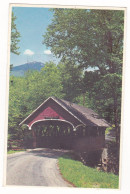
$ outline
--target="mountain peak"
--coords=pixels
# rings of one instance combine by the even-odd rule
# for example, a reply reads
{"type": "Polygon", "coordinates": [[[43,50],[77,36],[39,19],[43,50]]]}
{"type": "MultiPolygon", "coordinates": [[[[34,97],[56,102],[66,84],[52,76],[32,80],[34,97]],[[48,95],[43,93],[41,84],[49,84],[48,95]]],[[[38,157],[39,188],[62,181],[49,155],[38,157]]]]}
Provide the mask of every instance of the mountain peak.
{"type": "Polygon", "coordinates": [[[30,70],[40,71],[42,67],[43,68],[44,67],[44,63],[40,62],[32,61],[34,62],[28,62],[24,64],[17,66],[13,67],[11,71],[11,75],[18,76],[23,76],[26,74],[24,73],[30,70]]]}

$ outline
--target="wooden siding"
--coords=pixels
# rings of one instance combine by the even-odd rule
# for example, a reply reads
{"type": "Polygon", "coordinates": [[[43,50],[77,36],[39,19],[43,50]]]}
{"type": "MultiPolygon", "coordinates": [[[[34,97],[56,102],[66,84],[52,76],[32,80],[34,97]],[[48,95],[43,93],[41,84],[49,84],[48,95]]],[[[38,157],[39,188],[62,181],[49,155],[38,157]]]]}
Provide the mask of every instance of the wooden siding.
{"type": "Polygon", "coordinates": [[[74,137],[70,136],[65,137],[65,136],[58,138],[60,137],[44,136],[46,137],[41,137],[37,142],[37,147],[55,148],[68,149],[72,149],[76,151],[83,152],[87,152],[99,150],[104,147],[105,141],[105,140],[104,136],[92,137],[74,137]]]}
{"type": "Polygon", "coordinates": [[[59,119],[63,119],[71,123],[75,126],[80,125],[78,124],[82,124],[79,120],[74,117],[73,115],[66,111],[58,104],[56,103],[52,100],[51,100],[47,102],[40,108],[31,116],[27,119],[25,123],[30,126],[35,122],[39,120],[40,119],[46,120],[45,119],[46,116],[51,117],[52,116],[56,117],[54,116],[61,118],[59,119]],[[49,116],[48,112],[49,113],[52,115],[49,116]]]}
{"type": "Polygon", "coordinates": [[[55,119],[64,120],[64,118],[59,115],[55,110],[50,107],[45,108],[41,113],[38,113],[40,114],[36,116],[28,125],[29,127],[34,123],[37,121],[49,119],[50,118],[51,119],[55,119]]]}

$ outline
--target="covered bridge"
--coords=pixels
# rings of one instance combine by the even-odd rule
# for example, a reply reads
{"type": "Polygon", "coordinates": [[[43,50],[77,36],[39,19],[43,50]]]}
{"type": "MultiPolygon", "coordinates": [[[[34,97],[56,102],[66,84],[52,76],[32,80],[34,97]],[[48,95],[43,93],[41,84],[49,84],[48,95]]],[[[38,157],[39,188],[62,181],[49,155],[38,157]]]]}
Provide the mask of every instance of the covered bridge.
{"type": "Polygon", "coordinates": [[[100,118],[94,111],[88,108],[60,99],[54,97],[50,97],[46,100],[35,110],[26,118],[19,125],[26,124],[31,131],[32,129],[33,141],[33,148],[40,147],[60,148],[67,149],[73,149],[79,151],[83,151],[87,152],[92,151],[99,150],[103,148],[105,143],[105,129],[110,126],[105,120],[100,118]]]}

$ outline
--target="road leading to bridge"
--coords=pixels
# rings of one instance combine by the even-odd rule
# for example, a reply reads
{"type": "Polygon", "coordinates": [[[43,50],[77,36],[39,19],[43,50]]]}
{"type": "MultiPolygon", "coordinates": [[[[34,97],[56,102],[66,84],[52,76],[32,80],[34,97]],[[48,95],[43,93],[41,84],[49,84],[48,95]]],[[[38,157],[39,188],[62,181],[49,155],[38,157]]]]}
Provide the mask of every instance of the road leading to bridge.
{"type": "Polygon", "coordinates": [[[62,155],[65,151],[59,150],[46,149],[42,148],[44,149],[37,149],[24,152],[15,153],[15,154],[8,155],[7,160],[6,186],[7,185],[14,185],[33,186],[49,186],[54,187],[52,186],[59,187],[68,187],[72,186],[65,181],[64,181],[62,177],[59,172],[57,165],[57,161],[58,157],[62,155]]]}

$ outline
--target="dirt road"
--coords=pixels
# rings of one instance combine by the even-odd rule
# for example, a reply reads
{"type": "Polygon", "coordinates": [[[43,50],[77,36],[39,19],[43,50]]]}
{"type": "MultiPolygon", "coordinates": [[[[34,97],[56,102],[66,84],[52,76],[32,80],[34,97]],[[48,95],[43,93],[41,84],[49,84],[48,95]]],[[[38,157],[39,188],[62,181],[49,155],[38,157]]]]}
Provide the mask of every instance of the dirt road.
{"type": "Polygon", "coordinates": [[[62,155],[64,151],[59,150],[43,149],[36,149],[29,151],[16,153],[14,154],[8,155],[7,162],[7,168],[6,185],[15,185],[34,186],[48,186],[63,187],[67,187],[71,186],[65,181],[64,181],[59,172],[57,165],[57,161],[58,157],[62,155]]]}

